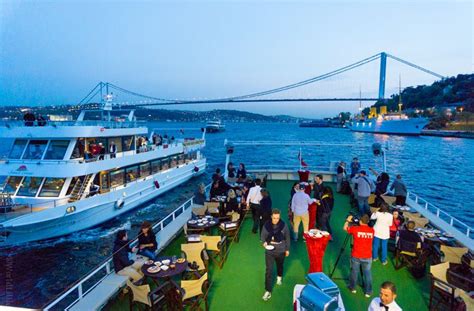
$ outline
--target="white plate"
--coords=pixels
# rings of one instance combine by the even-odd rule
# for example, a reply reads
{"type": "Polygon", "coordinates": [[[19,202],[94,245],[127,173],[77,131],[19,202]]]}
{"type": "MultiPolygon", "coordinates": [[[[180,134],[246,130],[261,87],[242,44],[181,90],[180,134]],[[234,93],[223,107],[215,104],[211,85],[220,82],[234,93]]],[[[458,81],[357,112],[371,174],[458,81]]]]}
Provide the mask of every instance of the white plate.
{"type": "Polygon", "coordinates": [[[191,220],[187,222],[190,224],[195,224],[198,222],[194,220],[191,220]]]}
{"type": "Polygon", "coordinates": [[[157,266],[161,266],[162,263],[159,261],[157,261],[153,263],[157,266]]]}
{"type": "Polygon", "coordinates": [[[160,267],[154,266],[150,267],[147,270],[147,272],[152,273],[157,273],[161,270],[160,267]]]}
{"type": "Polygon", "coordinates": [[[275,248],[276,247],[272,245],[268,245],[264,247],[268,250],[274,250],[275,248]]]}
{"type": "Polygon", "coordinates": [[[162,260],[162,264],[165,265],[169,265],[171,261],[169,260],[162,260]]]}
{"type": "Polygon", "coordinates": [[[164,265],[160,267],[162,269],[160,270],[166,271],[170,268],[166,265],[164,265]]]}
{"type": "Polygon", "coordinates": [[[198,226],[204,226],[204,223],[199,223],[198,226]]]}

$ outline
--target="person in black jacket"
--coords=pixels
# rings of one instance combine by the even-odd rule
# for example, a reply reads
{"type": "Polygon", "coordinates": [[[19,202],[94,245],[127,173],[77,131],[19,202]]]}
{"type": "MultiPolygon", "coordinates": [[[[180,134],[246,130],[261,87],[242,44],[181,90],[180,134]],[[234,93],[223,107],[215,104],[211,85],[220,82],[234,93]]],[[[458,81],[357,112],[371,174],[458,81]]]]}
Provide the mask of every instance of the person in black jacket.
{"type": "Polygon", "coordinates": [[[154,261],[156,260],[155,252],[157,248],[157,244],[156,237],[152,229],[151,223],[147,221],[144,221],[141,226],[141,229],[138,238],[139,249],[138,254],[145,256],[154,261]]]}
{"type": "Polygon", "coordinates": [[[117,274],[130,277],[135,282],[140,280],[143,276],[140,270],[144,262],[138,259],[134,261],[129,258],[129,253],[136,252],[137,248],[136,247],[130,248],[128,237],[126,230],[119,230],[117,233],[116,239],[114,243],[113,254],[113,259],[114,269],[117,274]]]}
{"type": "Polygon", "coordinates": [[[236,177],[237,177],[239,182],[242,182],[246,180],[247,176],[247,175],[245,167],[246,166],[242,163],[240,163],[238,168],[236,177]]]}
{"type": "Polygon", "coordinates": [[[330,225],[330,218],[334,205],[334,201],[332,189],[329,187],[325,187],[323,190],[323,194],[320,201],[319,209],[321,210],[319,222],[320,224],[320,230],[327,231],[332,235],[332,231],[330,225]]]}
{"type": "Polygon", "coordinates": [[[324,190],[326,187],[323,181],[323,177],[321,174],[317,174],[314,179],[314,183],[312,185],[313,189],[314,197],[317,201],[318,206],[316,212],[316,227],[320,229],[322,224],[321,223],[322,215],[321,217],[322,212],[321,203],[321,199],[323,195],[324,190]]]}
{"type": "Polygon", "coordinates": [[[227,168],[227,177],[230,178],[235,178],[236,176],[236,169],[234,167],[232,162],[229,162],[227,168]]]}
{"type": "Polygon", "coordinates": [[[259,216],[260,222],[259,224],[260,228],[260,233],[261,235],[263,225],[267,222],[271,220],[272,210],[272,201],[268,191],[265,189],[261,189],[260,192],[262,196],[262,198],[260,202],[259,216]]]}
{"type": "Polygon", "coordinates": [[[225,210],[226,214],[228,213],[237,212],[235,213],[240,213],[239,203],[235,192],[233,189],[230,189],[227,194],[227,199],[225,207],[225,210]]]}

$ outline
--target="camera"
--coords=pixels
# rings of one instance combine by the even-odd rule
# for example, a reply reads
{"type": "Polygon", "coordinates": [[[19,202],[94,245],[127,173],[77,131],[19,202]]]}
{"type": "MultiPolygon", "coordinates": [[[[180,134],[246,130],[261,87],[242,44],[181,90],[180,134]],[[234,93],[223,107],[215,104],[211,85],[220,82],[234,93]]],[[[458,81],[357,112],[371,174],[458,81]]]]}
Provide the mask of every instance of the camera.
{"type": "Polygon", "coordinates": [[[350,222],[349,223],[350,226],[357,225],[359,225],[360,219],[359,215],[355,212],[350,212],[346,217],[347,220],[351,215],[352,218],[350,222]]]}

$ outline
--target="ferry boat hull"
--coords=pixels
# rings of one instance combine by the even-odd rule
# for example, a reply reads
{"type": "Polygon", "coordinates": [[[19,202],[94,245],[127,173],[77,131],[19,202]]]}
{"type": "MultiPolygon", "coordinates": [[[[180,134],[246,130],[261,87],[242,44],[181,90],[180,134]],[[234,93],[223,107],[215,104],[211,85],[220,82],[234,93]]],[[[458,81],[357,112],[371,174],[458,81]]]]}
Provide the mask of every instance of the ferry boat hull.
{"type": "Polygon", "coordinates": [[[413,119],[391,120],[379,120],[375,119],[366,121],[352,121],[349,127],[351,131],[378,134],[406,135],[415,136],[420,135],[424,127],[429,123],[427,119],[423,118],[411,118],[413,119]]]}
{"type": "Polygon", "coordinates": [[[94,196],[78,201],[58,206],[38,212],[23,215],[0,224],[0,232],[3,236],[0,240],[0,247],[6,247],[24,243],[59,237],[96,226],[129,211],[175,187],[204,172],[206,167],[206,159],[203,158],[170,170],[151,175],[147,179],[129,184],[122,189],[99,195],[94,196]],[[70,213],[66,212],[73,207],[75,212],[70,213]]]}

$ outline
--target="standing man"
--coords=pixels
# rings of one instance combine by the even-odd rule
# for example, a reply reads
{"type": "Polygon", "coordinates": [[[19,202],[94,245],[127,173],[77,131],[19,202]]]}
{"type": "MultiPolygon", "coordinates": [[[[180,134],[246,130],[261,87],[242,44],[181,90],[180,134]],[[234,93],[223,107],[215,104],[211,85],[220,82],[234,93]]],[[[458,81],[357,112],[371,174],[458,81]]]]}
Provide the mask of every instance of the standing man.
{"type": "Polygon", "coordinates": [[[261,191],[261,179],[256,178],[255,182],[255,186],[249,189],[249,193],[246,200],[247,206],[251,206],[250,207],[252,213],[253,221],[253,226],[252,231],[255,235],[259,226],[260,210],[260,202],[262,198],[261,191]]]}
{"type": "Polygon", "coordinates": [[[293,214],[293,222],[294,240],[297,241],[298,237],[299,225],[302,221],[303,225],[304,232],[307,232],[309,228],[309,214],[308,209],[309,205],[313,203],[313,202],[317,202],[316,199],[311,199],[309,195],[304,192],[306,188],[304,184],[300,183],[296,192],[293,196],[291,203],[291,210],[293,214]]]}
{"type": "Polygon", "coordinates": [[[401,175],[397,175],[395,180],[392,184],[390,188],[390,190],[394,190],[394,194],[396,197],[396,205],[405,206],[406,204],[407,189],[406,186],[402,180],[402,179],[401,175]]]}
{"type": "Polygon", "coordinates": [[[337,169],[336,182],[337,182],[336,186],[336,190],[339,194],[341,191],[342,187],[342,183],[344,180],[346,176],[346,173],[345,162],[341,161],[338,166],[337,169]]]}
{"type": "Polygon", "coordinates": [[[365,289],[364,289],[366,298],[372,296],[372,277],[371,273],[372,255],[372,246],[374,235],[374,229],[368,226],[370,218],[367,214],[362,216],[358,225],[353,225],[349,226],[349,223],[352,222],[353,216],[351,215],[347,218],[343,228],[349,234],[353,236],[353,246],[351,256],[351,272],[349,285],[349,289],[352,293],[356,293],[356,288],[359,271],[361,266],[363,274],[365,289]]]}
{"type": "Polygon", "coordinates": [[[314,197],[317,201],[316,202],[320,205],[317,207],[316,214],[316,227],[321,230],[321,225],[322,227],[321,220],[321,215],[322,211],[320,203],[325,188],[325,184],[323,182],[323,177],[321,174],[317,174],[315,177],[313,188],[314,197]]]}
{"type": "Polygon", "coordinates": [[[263,241],[263,245],[266,249],[265,254],[266,271],[265,276],[265,292],[262,299],[266,301],[270,299],[271,297],[273,278],[273,269],[274,263],[276,263],[277,269],[277,286],[282,284],[284,258],[289,256],[290,240],[290,234],[287,226],[281,219],[280,211],[277,209],[273,209],[272,212],[271,221],[267,221],[264,225],[261,234],[261,240],[263,241]],[[269,249],[272,245],[274,249],[269,249]]]}
{"type": "Polygon", "coordinates": [[[110,156],[111,160],[112,158],[116,158],[117,147],[116,146],[114,142],[111,142],[110,144],[109,151],[110,156]]]}
{"type": "Polygon", "coordinates": [[[371,302],[368,308],[368,311],[402,311],[402,310],[395,301],[396,297],[397,297],[395,284],[389,281],[385,281],[381,286],[380,290],[379,297],[374,298],[371,302]]]}
{"type": "Polygon", "coordinates": [[[361,166],[359,161],[357,157],[354,157],[352,161],[350,166],[351,170],[351,173],[350,178],[352,179],[355,175],[359,173],[361,166]]]}
{"type": "Polygon", "coordinates": [[[352,181],[357,189],[357,197],[360,215],[369,214],[370,212],[370,208],[368,203],[368,199],[373,191],[375,191],[375,183],[371,179],[366,176],[366,171],[362,170],[359,174],[354,177],[352,181]]]}

